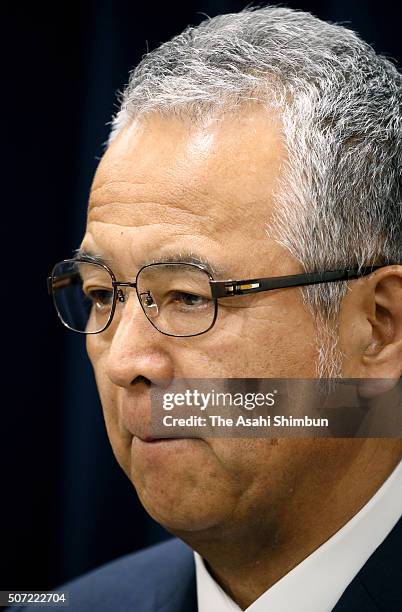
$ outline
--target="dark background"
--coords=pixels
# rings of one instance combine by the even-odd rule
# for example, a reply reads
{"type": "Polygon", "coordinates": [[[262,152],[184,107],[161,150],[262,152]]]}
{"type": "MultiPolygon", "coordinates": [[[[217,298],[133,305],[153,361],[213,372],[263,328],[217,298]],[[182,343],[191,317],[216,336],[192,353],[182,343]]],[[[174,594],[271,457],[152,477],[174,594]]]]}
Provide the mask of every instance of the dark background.
{"type": "MultiPolygon", "coordinates": [[[[108,134],[107,123],[116,109],[116,91],[125,85],[129,71],[145,52],[181,31],[188,24],[198,24],[207,15],[237,11],[249,3],[231,0],[172,2],[156,1],[149,3],[114,0],[83,1],[79,2],[27,3],[3,10],[1,39],[3,43],[3,127],[7,136],[2,148],[2,225],[3,287],[1,338],[2,342],[1,472],[0,559],[0,590],[46,590],[109,560],[168,536],[147,515],[139,504],[132,486],[115,462],[104,429],[103,419],[90,364],[85,354],[83,339],[61,328],[47,294],[45,278],[55,262],[70,256],[82,239],[89,186],[108,134]]],[[[401,62],[402,44],[397,3],[351,0],[298,1],[285,5],[310,11],[325,20],[342,22],[356,30],[379,51],[401,62]]]]}

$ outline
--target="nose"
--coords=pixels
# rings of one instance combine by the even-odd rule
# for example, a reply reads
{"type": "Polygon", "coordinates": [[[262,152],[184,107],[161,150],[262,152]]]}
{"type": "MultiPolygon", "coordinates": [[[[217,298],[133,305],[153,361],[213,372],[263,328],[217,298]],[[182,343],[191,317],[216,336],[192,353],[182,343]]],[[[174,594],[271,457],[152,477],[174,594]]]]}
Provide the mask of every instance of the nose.
{"type": "Polygon", "coordinates": [[[130,388],[140,376],[147,379],[152,383],[158,384],[162,381],[169,383],[174,375],[173,354],[168,350],[169,340],[175,340],[163,335],[152,326],[144,314],[136,296],[134,289],[127,293],[125,304],[121,306],[119,315],[112,323],[108,339],[106,363],[106,373],[112,383],[121,387],[130,388]]]}

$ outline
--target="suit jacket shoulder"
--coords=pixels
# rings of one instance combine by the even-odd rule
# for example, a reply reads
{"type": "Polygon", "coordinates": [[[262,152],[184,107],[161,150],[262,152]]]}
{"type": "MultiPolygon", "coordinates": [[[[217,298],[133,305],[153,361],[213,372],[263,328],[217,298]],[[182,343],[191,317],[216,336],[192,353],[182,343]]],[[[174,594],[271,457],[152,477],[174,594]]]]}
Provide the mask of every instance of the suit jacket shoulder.
{"type": "Polygon", "coordinates": [[[402,517],[384,541],[375,551],[348,586],[332,612],[402,612],[402,517]]]}
{"type": "MultiPolygon", "coordinates": [[[[56,589],[61,591],[65,590],[69,595],[69,609],[74,612],[92,612],[96,610],[100,612],[197,612],[195,570],[192,550],[180,540],[172,539],[139,552],[125,556],[98,568],[56,589]]],[[[47,606],[48,612],[62,612],[63,607],[47,606]]],[[[24,612],[34,612],[37,608],[29,606],[23,608],[24,612]]]]}
{"type": "MultiPolygon", "coordinates": [[[[126,556],[107,564],[64,585],[57,590],[65,589],[69,593],[70,599],[69,609],[74,612],[177,612],[197,612],[195,569],[192,550],[180,540],[172,539],[166,542],[126,556]]],[[[350,583],[332,612],[402,612],[402,518],[350,583]]],[[[47,607],[48,612],[61,612],[61,607],[47,607]]],[[[22,608],[26,612],[35,612],[37,608],[22,608]]]]}

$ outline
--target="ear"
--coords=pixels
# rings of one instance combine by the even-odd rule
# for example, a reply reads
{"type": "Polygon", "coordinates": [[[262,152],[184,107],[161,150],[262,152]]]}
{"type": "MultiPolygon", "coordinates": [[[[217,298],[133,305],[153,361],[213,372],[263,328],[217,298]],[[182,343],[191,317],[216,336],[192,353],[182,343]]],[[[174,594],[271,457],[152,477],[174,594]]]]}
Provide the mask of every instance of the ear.
{"type": "Polygon", "coordinates": [[[387,390],[376,388],[377,383],[392,388],[400,381],[402,371],[402,265],[388,265],[380,268],[371,274],[350,283],[349,289],[342,302],[338,322],[338,346],[343,356],[342,374],[344,378],[360,378],[362,385],[362,395],[372,396],[387,390]]]}
{"type": "Polygon", "coordinates": [[[371,326],[371,338],[362,356],[362,360],[370,374],[377,378],[400,378],[402,374],[402,266],[388,266],[377,271],[369,282],[369,294],[371,289],[372,302],[368,320],[371,326]]]}
{"type": "Polygon", "coordinates": [[[366,321],[369,325],[361,356],[361,362],[366,378],[388,379],[399,380],[402,375],[402,265],[394,265],[381,268],[367,278],[367,283],[365,287],[365,305],[366,321]]]}

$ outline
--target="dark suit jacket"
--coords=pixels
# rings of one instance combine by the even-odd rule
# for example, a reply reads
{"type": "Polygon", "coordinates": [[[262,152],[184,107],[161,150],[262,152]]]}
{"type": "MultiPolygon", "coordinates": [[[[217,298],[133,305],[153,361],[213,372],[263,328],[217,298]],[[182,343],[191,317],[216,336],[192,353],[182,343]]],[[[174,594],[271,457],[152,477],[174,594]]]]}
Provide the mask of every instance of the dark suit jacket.
{"type": "MultiPolygon", "coordinates": [[[[178,539],[172,539],[166,542],[124,557],[101,567],[65,585],[64,589],[70,593],[70,608],[54,607],[47,607],[47,611],[60,612],[64,609],[74,612],[197,612],[195,572],[192,550],[178,539]]],[[[333,610],[335,612],[402,612],[402,520],[401,518],[391,533],[369,559],[347,588],[333,610]]],[[[33,612],[38,608],[24,607],[25,612],[33,612]]]]}

